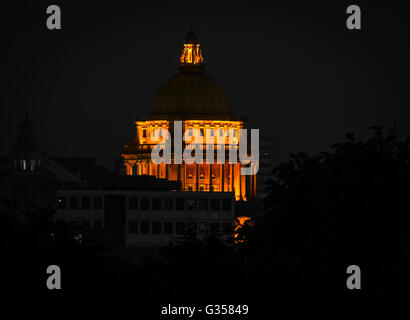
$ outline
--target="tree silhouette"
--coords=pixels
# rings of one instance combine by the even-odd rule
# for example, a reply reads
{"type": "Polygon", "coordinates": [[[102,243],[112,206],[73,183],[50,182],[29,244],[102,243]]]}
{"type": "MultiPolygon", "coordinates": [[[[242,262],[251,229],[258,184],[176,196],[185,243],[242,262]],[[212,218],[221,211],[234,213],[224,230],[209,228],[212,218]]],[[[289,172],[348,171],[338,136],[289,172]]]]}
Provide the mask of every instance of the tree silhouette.
{"type": "Polygon", "coordinates": [[[362,270],[365,287],[361,294],[381,296],[408,296],[410,285],[408,273],[409,268],[410,202],[410,138],[400,142],[393,136],[385,135],[382,127],[370,127],[374,134],[366,141],[357,140],[352,133],[346,135],[346,141],[333,144],[331,152],[325,152],[312,156],[303,153],[293,154],[291,160],[276,167],[274,171],[274,179],[270,182],[269,193],[265,203],[267,211],[266,219],[267,225],[272,231],[270,238],[271,252],[277,265],[283,265],[286,270],[294,270],[299,282],[294,284],[298,289],[319,294],[326,292],[344,292],[347,265],[358,264],[362,270]]]}

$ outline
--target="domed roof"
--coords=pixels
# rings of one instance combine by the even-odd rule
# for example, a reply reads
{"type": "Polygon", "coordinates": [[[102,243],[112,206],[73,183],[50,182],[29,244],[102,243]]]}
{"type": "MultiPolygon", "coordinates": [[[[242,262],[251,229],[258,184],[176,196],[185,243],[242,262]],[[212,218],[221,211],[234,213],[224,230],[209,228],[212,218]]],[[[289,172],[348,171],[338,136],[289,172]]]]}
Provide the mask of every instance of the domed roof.
{"type": "Polygon", "coordinates": [[[227,96],[222,88],[213,78],[201,71],[184,71],[182,70],[170,78],[160,87],[154,99],[153,107],[151,115],[153,119],[163,119],[178,118],[184,120],[203,120],[207,119],[212,120],[228,120],[232,119],[231,107],[227,96]]]}

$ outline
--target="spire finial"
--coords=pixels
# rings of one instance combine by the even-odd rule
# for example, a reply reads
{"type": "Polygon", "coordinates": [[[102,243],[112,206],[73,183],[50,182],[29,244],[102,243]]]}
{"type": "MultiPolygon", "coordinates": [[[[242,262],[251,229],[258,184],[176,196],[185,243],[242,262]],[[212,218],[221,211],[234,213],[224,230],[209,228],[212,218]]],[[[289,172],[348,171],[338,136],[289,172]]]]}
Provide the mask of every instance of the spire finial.
{"type": "Polygon", "coordinates": [[[187,35],[183,50],[180,59],[180,70],[183,71],[189,70],[191,71],[198,70],[202,70],[203,66],[204,59],[202,55],[202,50],[200,49],[200,45],[197,39],[195,32],[193,30],[192,24],[190,24],[190,29],[187,35]]]}

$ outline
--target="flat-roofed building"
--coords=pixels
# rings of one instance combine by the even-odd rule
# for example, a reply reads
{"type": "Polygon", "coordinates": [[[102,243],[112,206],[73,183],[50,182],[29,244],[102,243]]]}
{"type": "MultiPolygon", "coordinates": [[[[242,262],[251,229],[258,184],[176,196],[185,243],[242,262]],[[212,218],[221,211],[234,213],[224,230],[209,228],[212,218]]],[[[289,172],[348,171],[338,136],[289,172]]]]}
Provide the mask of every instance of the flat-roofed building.
{"type": "Polygon", "coordinates": [[[57,212],[54,220],[61,220],[70,222],[81,227],[86,233],[88,229],[101,229],[107,242],[118,247],[142,247],[146,246],[159,247],[167,245],[188,233],[198,237],[204,237],[211,234],[224,238],[232,236],[232,228],[235,215],[234,192],[190,192],[168,191],[107,190],[59,190],[57,200],[57,212]]]}

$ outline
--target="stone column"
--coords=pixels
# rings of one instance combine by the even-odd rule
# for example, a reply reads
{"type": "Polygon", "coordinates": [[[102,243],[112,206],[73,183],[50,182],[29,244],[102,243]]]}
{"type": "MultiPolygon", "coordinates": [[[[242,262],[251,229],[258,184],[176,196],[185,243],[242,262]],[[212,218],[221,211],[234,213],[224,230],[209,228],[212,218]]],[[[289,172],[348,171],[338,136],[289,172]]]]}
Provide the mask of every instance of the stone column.
{"type": "Polygon", "coordinates": [[[195,180],[196,178],[196,185],[195,189],[197,189],[194,191],[198,191],[199,189],[199,166],[196,162],[195,166],[196,170],[195,180]]]}
{"type": "Polygon", "coordinates": [[[212,164],[209,164],[209,190],[210,192],[214,191],[211,189],[213,189],[212,182],[213,184],[212,173],[212,164]]]}
{"type": "Polygon", "coordinates": [[[230,164],[230,191],[233,192],[234,192],[234,165],[232,164],[230,164]]]}
{"type": "Polygon", "coordinates": [[[222,190],[220,191],[224,192],[225,190],[225,183],[224,179],[225,181],[224,177],[225,179],[224,174],[225,176],[224,164],[221,164],[221,172],[222,186],[222,190]]]}
{"type": "MultiPolygon", "coordinates": [[[[240,183],[241,187],[241,200],[247,201],[246,196],[246,177],[245,175],[241,175],[241,173],[239,170],[241,185],[240,183]]],[[[241,167],[238,169],[241,170],[241,167]]]]}

